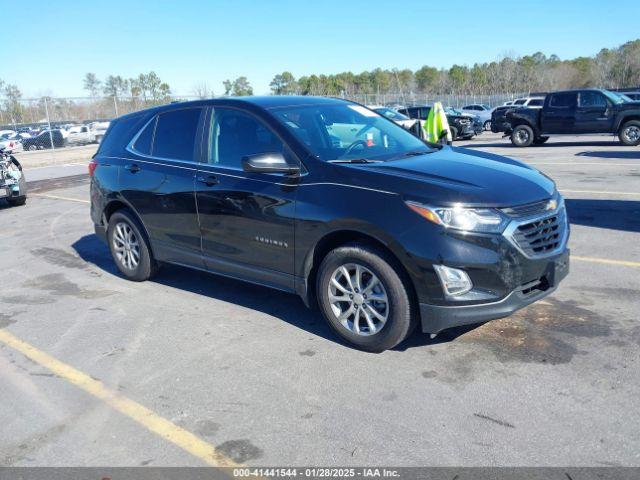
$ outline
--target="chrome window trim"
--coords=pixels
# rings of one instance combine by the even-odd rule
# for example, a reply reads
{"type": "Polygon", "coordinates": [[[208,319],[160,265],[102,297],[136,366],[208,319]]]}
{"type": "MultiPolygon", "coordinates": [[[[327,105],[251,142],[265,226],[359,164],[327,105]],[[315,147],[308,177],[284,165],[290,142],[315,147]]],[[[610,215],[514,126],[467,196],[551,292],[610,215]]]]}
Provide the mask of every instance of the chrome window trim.
{"type": "Polygon", "coordinates": [[[555,210],[547,212],[542,215],[536,215],[517,219],[510,222],[505,229],[502,234],[508,242],[520,252],[525,258],[534,260],[546,258],[556,255],[565,250],[569,234],[569,227],[568,218],[564,204],[562,204],[555,210]],[[528,254],[523,250],[515,239],[514,234],[519,226],[545,219],[562,213],[564,217],[563,231],[557,248],[551,251],[533,256],[528,254]]]}

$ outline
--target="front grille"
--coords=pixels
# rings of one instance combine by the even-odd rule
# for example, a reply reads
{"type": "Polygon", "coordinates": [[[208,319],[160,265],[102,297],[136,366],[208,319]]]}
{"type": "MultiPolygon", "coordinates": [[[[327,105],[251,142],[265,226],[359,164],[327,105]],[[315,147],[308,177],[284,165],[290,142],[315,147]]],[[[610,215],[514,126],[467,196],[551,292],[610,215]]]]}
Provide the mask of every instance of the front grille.
{"type": "Polygon", "coordinates": [[[551,215],[520,224],[512,231],[512,239],[523,252],[529,257],[540,257],[554,252],[561,247],[566,235],[566,216],[565,209],[563,208],[551,215]]]}

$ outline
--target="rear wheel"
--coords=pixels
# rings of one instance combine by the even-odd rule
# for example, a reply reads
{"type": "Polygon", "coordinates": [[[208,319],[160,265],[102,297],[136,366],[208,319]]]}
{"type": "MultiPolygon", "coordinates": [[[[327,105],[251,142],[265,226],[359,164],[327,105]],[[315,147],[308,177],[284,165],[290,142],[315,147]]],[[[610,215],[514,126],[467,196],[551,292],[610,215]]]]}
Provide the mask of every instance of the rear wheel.
{"type": "Polygon", "coordinates": [[[491,129],[491,120],[488,120],[484,122],[483,129],[486,131],[490,131],[491,129]]]}
{"type": "Polygon", "coordinates": [[[363,244],[353,243],[335,249],[328,254],[321,263],[317,278],[317,296],[320,308],[325,318],[334,331],[343,339],[360,349],[372,352],[381,352],[397,345],[409,335],[415,326],[412,304],[407,281],[393,259],[383,252],[363,244]]]}
{"type": "Polygon", "coordinates": [[[110,217],[107,232],[109,246],[113,259],[121,273],[131,280],[136,281],[144,281],[152,277],[157,272],[157,263],[153,257],[148,241],[139,222],[127,210],[119,210],[110,217]]]}
{"type": "Polygon", "coordinates": [[[29,151],[35,151],[39,148],[35,145],[30,145],[28,148],[29,151]]]}
{"type": "Polygon", "coordinates": [[[630,146],[635,146],[640,145],[640,121],[633,120],[625,123],[620,130],[619,134],[619,138],[621,142],[625,145],[630,146]]]}
{"type": "Polygon", "coordinates": [[[531,145],[534,140],[534,134],[532,128],[527,125],[517,125],[511,134],[511,141],[514,146],[519,147],[527,147],[531,145]]]}

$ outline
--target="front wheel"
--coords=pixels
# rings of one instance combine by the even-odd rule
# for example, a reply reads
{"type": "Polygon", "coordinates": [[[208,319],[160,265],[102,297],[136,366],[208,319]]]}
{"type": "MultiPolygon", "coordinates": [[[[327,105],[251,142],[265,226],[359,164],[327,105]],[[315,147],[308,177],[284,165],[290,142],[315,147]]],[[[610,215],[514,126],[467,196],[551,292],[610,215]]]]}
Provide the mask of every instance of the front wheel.
{"type": "Polygon", "coordinates": [[[144,281],[152,277],[157,269],[157,264],[153,256],[147,240],[140,223],[127,210],[119,210],[110,217],[107,232],[108,244],[115,263],[120,272],[129,279],[135,281],[144,281]]]}
{"type": "Polygon", "coordinates": [[[511,135],[511,141],[514,146],[519,147],[527,147],[531,145],[534,140],[534,136],[533,129],[527,125],[519,125],[515,127],[511,135]]]}
{"type": "Polygon", "coordinates": [[[491,120],[488,120],[484,122],[483,129],[486,131],[491,131],[491,120]]]}
{"type": "Polygon", "coordinates": [[[7,202],[8,202],[10,206],[22,206],[26,204],[27,200],[27,197],[28,196],[24,195],[22,196],[10,198],[7,198],[7,202]]]}
{"type": "Polygon", "coordinates": [[[321,263],[317,278],[317,296],[320,308],[325,318],[333,330],[343,339],[360,349],[371,352],[380,352],[392,348],[404,340],[412,331],[416,322],[409,291],[408,283],[396,262],[384,252],[363,244],[353,243],[335,249],[328,254],[321,263]]]}
{"type": "Polygon", "coordinates": [[[633,120],[625,123],[622,127],[619,133],[619,138],[621,142],[625,145],[630,146],[635,146],[640,145],[640,121],[633,120]]]}

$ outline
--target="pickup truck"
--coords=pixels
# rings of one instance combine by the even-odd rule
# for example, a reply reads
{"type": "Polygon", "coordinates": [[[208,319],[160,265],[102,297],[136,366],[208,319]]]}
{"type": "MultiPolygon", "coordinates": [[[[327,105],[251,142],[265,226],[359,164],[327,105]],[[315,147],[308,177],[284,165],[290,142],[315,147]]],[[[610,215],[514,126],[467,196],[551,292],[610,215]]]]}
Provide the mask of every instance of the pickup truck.
{"type": "Polygon", "coordinates": [[[549,135],[562,134],[609,134],[618,136],[622,144],[632,146],[640,145],[640,101],[630,101],[621,95],[602,89],[581,89],[555,92],[546,95],[542,109],[522,108],[508,111],[505,116],[509,126],[505,133],[510,134],[512,143],[517,147],[524,147],[541,144],[548,140],[549,135]]]}
{"type": "Polygon", "coordinates": [[[66,136],[66,143],[71,144],[78,145],[94,143],[100,143],[109,125],[109,122],[93,122],[88,125],[74,126],[70,127],[66,136]]]}

